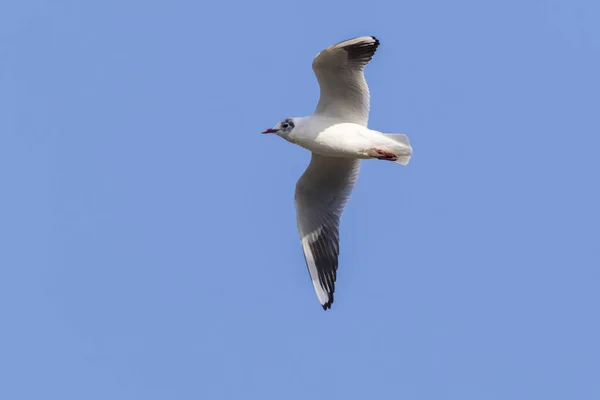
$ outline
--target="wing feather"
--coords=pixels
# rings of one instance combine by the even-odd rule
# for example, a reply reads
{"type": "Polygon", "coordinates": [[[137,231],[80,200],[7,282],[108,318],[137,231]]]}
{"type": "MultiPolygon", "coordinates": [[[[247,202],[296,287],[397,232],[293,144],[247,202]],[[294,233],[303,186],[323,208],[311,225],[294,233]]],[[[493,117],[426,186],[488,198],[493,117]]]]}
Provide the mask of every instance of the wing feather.
{"type": "Polygon", "coordinates": [[[313,153],[310,164],[297,183],[296,187],[295,200],[298,228],[309,274],[318,298],[324,310],[330,308],[334,300],[335,283],[337,276],[339,249],[339,226],[341,214],[346,203],[357,180],[360,167],[360,161],[352,159],[327,157],[313,153]]]}
{"type": "Polygon", "coordinates": [[[366,126],[368,121],[370,102],[369,89],[363,73],[365,67],[374,55],[379,45],[379,40],[372,36],[364,36],[341,42],[326,49],[319,53],[313,61],[312,67],[320,86],[320,99],[314,114],[325,115],[366,126]]]}

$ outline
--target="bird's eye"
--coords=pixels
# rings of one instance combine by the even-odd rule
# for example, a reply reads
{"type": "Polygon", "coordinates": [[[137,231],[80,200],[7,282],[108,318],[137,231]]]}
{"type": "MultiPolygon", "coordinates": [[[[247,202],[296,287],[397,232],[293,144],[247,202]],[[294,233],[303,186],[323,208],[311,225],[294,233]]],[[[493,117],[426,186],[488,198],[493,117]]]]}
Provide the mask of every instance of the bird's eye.
{"type": "Polygon", "coordinates": [[[289,127],[289,123],[286,122],[282,124],[282,128],[287,129],[289,127]]]}

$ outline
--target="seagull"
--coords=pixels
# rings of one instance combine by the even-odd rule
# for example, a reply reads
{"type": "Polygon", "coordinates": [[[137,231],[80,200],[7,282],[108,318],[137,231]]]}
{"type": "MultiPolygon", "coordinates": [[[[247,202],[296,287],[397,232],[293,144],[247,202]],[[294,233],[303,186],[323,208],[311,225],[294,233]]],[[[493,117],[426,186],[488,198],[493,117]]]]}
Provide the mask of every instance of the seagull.
{"type": "Polygon", "coordinates": [[[333,302],[338,265],[340,216],[358,178],[361,159],[375,159],[389,161],[404,165],[408,164],[412,154],[412,148],[405,134],[386,134],[367,128],[370,105],[370,94],[364,75],[364,68],[372,58],[380,43],[374,36],[362,36],[338,43],[323,50],[313,60],[312,67],[320,88],[320,99],[312,115],[305,117],[291,117],[280,121],[273,128],[265,129],[262,134],[273,134],[312,152],[311,160],[307,168],[296,184],[295,201],[298,229],[309,274],[318,299],[324,310],[330,309],[333,302]]]}

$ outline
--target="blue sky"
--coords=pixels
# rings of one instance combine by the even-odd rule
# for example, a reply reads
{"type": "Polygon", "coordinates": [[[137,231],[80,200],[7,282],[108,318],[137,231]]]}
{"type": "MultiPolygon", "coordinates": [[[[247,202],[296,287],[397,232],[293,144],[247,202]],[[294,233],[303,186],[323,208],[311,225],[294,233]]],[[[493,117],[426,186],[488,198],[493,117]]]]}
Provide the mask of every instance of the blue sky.
{"type": "Polygon", "coordinates": [[[58,1],[23,0],[0,4],[0,313],[0,398],[7,399],[383,399],[600,399],[599,247],[600,5],[597,1],[354,1],[254,2],[58,1]],[[310,157],[305,150],[259,133],[282,118],[311,114],[318,98],[318,86],[310,68],[312,58],[325,46],[359,35],[376,35],[382,44],[366,72],[372,95],[371,128],[409,134],[415,153],[409,167],[378,161],[364,162],[360,179],[342,219],[340,267],[334,308],[324,313],[311,287],[296,231],[293,190],[310,157]]]}

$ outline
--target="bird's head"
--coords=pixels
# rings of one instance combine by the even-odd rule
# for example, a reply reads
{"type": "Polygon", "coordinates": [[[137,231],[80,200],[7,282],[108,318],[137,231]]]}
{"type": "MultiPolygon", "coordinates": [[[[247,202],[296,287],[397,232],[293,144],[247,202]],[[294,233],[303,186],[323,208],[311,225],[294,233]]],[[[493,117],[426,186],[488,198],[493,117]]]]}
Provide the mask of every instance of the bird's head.
{"type": "Polygon", "coordinates": [[[274,133],[282,137],[287,137],[295,127],[297,122],[297,118],[287,118],[277,123],[273,128],[266,129],[262,131],[263,134],[274,133]]]}

